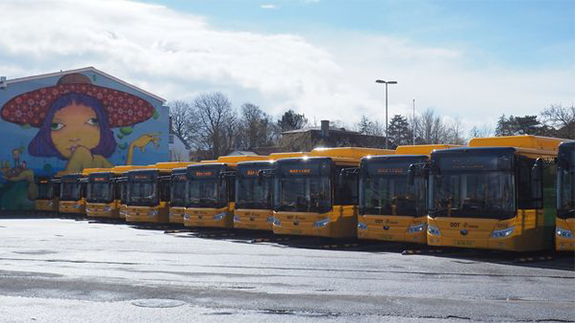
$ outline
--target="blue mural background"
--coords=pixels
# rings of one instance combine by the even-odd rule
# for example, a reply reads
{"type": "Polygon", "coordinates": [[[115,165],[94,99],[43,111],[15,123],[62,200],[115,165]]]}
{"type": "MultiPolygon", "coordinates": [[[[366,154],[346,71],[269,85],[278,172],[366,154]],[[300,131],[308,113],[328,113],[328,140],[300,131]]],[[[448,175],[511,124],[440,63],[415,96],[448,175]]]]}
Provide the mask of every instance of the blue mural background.
{"type": "MultiPolygon", "coordinates": [[[[34,208],[34,179],[40,176],[52,176],[66,169],[67,161],[56,157],[35,157],[30,155],[28,145],[38,132],[39,128],[28,125],[20,125],[0,118],[0,210],[29,210],[34,208]]],[[[72,72],[86,76],[90,81],[92,85],[116,90],[131,94],[145,100],[152,105],[155,111],[149,119],[129,126],[112,128],[117,145],[112,155],[105,159],[113,165],[126,165],[129,144],[147,134],[152,134],[158,139],[139,148],[133,149],[132,165],[146,165],[168,160],[168,116],[169,110],[159,98],[118,81],[102,72],[92,68],[72,72]]],[[[43,88],[55,86],[65,73],[56,73],[51,75],[9,80],[5,88],[0,88],[0,108],[14,98],[25,93],[43,88]]]]}

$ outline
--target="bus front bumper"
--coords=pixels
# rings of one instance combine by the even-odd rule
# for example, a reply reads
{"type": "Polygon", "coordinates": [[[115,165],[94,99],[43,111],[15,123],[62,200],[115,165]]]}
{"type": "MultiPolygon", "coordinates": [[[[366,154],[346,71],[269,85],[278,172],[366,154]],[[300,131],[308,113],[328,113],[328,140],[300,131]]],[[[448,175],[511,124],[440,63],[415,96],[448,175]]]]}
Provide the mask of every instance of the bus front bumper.
{"type": "Polygon", "coordinates": [[[60,201],[59,204],[59,212],[63,213],[80,214],[85,214],[85,204],[84,200],[79,200],[81,201],[60,201]]]}
{"type": "Polygon", "coordinates": [[[353,238],[357,237],[357,208],[353,206],[335,206],[331,212],[323,213],[285,212],[274,212],[273,232],[276,234],[314,236],[336,238],[353,238]]]}
{"type": "Polygon", "coordinates": [[[186,208],[184,218],[184,225],[187,227],[203,227],[226,228],[233,228],[233,213],[228,207],[216,209],[214,208],[186,208]]]}
{"type": "Polygon", "coordinates": [[[162,216],[160,208],[156,207],[136,206],[127,206],[125,210],[126,218],[126,222],[163,223],[162,216]]]}
{"type": "Polygon", "coordinates": [[[273,223],[274,219],[272,210],[245,209],[238,209],[234,211],[233,226],[235,228],[241,229],[258,230],[273,231],[273,223]]]}
{"type": "Polygon", "coordinates": [[[553,227],[544,225],[543,210],[519,210],[514,218],[502,220],[482,218],[467,218],[445,217],[428,218],[427,243],[433,246],[440,246],[499,250],[513,251],[518,252],[543,250],[551,248],[553,227]]]}
{"type": "Polygon", "coordinates": [[[358,218],[358,238],[363,239],[414,243],[427,244],[427,217],[396,216],[380,215],[360,215],[358,218]]]}
{"type": "Polygon", "coordinates": [[[555,239],[555,249],[558,251],[575,251],[575,219],[562,219],[556,218],[555,239]]]}
{"type": "Polygon", "coordinates": [[[88,217],[92,217],[113,218],[119,218],[119,213],[115,203],[114,202],[110,203],[87,203],[86,208],[86,213],[88,217]]]}
{"type": "Polygon", "coordinates": [[[35,200],[34,205],[35,203],[35,210],[45,212],[57,212],[58,210],[58,203],[52,200],[35,200]]]}
{"type": "Polygon", "coordinates": [[[169,222],[172,223],[184,224],[185,207],[170,207],[169,216],[169,222]]]}

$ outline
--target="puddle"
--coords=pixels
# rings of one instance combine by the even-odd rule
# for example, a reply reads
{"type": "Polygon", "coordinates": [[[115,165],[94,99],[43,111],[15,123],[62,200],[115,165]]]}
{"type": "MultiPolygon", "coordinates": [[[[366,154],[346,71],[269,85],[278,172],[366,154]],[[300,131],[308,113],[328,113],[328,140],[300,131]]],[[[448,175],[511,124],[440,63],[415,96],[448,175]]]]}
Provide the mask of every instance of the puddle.
{"type": "Polygon", "coordinates": [[[152,308],[172,308],[182,306],[186,304],[185,302],[179,300],[169,299],[142,299],[138,300],[132,301],[132,304],[139,307],[152,308]]]}

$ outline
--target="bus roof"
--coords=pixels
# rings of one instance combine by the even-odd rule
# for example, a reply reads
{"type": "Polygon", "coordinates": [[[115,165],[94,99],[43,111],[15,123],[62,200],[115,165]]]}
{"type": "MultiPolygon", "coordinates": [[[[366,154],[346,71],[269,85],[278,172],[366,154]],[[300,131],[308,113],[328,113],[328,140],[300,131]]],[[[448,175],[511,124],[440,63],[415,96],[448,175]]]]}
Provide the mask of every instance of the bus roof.
{"type": "Polygon", "coordinates": [[[357,163],[362,157],[372,155],[391,155],[395,153],[395,150],[383,149],[368,148],[358,147],[339,147],[335,148],[316,148],[307,154],[311,157],[334,157],[345,158],[355,160],[357,163]]]}
{"type": "Polygon", "coordinates": [[[441,149],[447,149],[454,148],[463,147],[462,145],[440,144],[433,144],[429,145],[405,145],[396,147],[395,155],[431,155],[432,150],[441,149]]]}
{"type": "Polygon", "coordinates": [[[109,170],[112,168],[87,168],[82,171],[82,175],[88,175],[92,173],[99,172],[111,171],[109,170]]]}
{"type": "Polygon", "coordinates": [[[303,152],[282,152],[278,153],[273,153],[269,155],[269,158],[275,160],[289,158],[300,157],[307,156],[305,155],[309,153],[303,152]]]}
{"type": "Polygon", "coordinates": [[[547,157],[553,157],[557,156],[557,150],[542,150],[527,148],[507,146],[487,146],[483,147],[462,147],[458,148],[446,149],[437,150],[433,151],[432,155],[443,155],[452,153],[479,152],[483,151],[486,152],[499,152],[518,153],[532,158],[547,157]]]}
{"type": "Polygon", "coordinates": [[[170,170],[175,168],[179,168],[186,167],[189,165],[196,164],[195,162],[159,162],[157,163],[149,166],[154,166],[155,168],[162,169],[166,169],[170,170]]]}
{"type": "Polygon", "coordinates": [[[471,139],[468,145],[470,147],[507,147],[524,148],[532,150],[538,150],[550,153],[557,151],[559,144],[565,139],[528,135],[523,135],[519,136],[507,136],[495,137],[475,138],[471,139]]]}
{"type": "Polygon", "coordinates": [[[257,161],[268,160],[270,157],[266,155],[237,155],[235,156],[222,156],[218,158],[217,162],[227,164],[231,166],[235,166],[237,163],[245,161],[257,161]]]}

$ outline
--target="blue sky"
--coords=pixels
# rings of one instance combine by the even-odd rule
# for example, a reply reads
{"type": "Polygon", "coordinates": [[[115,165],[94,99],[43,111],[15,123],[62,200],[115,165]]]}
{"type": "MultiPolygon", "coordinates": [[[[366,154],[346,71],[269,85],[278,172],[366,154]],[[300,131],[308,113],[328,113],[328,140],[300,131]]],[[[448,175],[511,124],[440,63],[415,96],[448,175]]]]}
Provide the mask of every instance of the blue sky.
{"type": "Polygon", "coordinates": [[[386,1],[361,0],[357,1],[331,0],[316,1],[294,0],[275,1],[207,0],[148,1],[183,11],[204,16],[217,28],[274,33],[294,33],[311,36],[324,32],[335,32],[342,30],[406,38],[423,45],[428,45],[465,48],[476,53],[476,63],[494,62],[511,66],[536,68],[567,63],[574,67],[575,43],[575,0],[522,1],[518,0],[482,0],[430,1],[426,0],[386,1]],[[274,5],[276,9],[264,9],[260,6],[274,5]]]}
{"type": "Polygon", "coordinates": [[[1,0],[0,12],[11,12],[0,24],[0,41],[0,74],[12,78],[92,66],[169,100],[192,100],[201,93],[218,91],[229,97],[235,108],[248,101],[276,118],[289,108],[303,113],[311,120],[329,119],[353,125],[364,115],[380,121],[385,120],[383,105],[383,88],[373,81],[377,79],[393,79],[399,82],[390,88],[389,99],[390,117],[396,114],[411,115],[413,98],[417,103],[417,112],[431,108],[447,122],[461,121],[466,134],[471,127],[493,127],[500,115],[533,115],[552,105],[572,106],[575,102],[575,0],[439,1],[407,0],[402,1],[290,0],[175,0],[1,0]]]}

